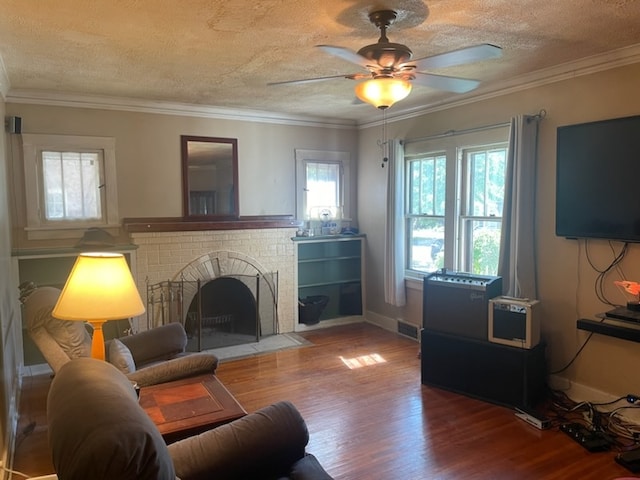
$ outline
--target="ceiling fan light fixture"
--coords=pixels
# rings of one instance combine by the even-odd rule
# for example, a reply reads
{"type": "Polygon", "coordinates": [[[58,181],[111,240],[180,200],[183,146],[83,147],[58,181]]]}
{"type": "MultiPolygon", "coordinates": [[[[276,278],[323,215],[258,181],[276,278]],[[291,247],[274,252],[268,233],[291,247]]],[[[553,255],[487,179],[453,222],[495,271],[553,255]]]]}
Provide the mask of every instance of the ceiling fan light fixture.
{"type": "Polygon", "coordinates": [[[390,107],[395,103],[407,97],[411,91],[412,85],[410,81],[404,79],[383,77],[384,78],[376,78],[362,82],[356,85],[355,90],[355,94],[359,99],[380,109],[385,109],[390,107]]]}

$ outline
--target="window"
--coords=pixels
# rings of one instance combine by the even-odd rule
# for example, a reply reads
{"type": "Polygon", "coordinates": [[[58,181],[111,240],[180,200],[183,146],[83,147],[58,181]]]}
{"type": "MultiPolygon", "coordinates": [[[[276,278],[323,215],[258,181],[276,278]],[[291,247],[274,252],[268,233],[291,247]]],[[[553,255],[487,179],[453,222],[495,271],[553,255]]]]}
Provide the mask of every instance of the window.
{"type": "Polygon", "coordinates": [[[506,145],[496,147],[462,150],[462,166],[463,200],[460,215],[460,256],[458,264],[461,270],[482,275],[496,275],[498,265],[503,207],[506,160],[506,145]]]}
{"type": "Polygon", "coordinates": [[[296,160],[297,215],[299,219],[315,221],[322,221],[328,218],[350,220],[350,164],[349,153],[308,150],[295,150],[296,160]]]}
{"type": "Polygon", "coordinates": [[[432,272],[443,267],[449,269],[483,275],[497,275],[506,167],[507,145],[504,141],[507,137],[508,129],[501,128],[494,131],[417,143],[407,142],[405,150],[406,202],[406,268],[409,276],[432,272]]]}
{"type": "Polygon", "coordinates": [[[43,204],[41,207],[44,212],[45,222],[56,222],[70,220],[102,221],[102,196],[100,191],[103,187],[102,162],[102,152],[76,152],[42,151],[43,204]]]}
{"type": "Polygon", "coordinates": [[[117,227],[119,222],[117,211],[117,196],[115,176],[115,143],[113,138],[23,134],[23,141],[27,214],[27,229],[29,239],[48,238],[72,238],[77,236],[88,227],[117,227]]]}
{"type": "Polygon", "coordinates": [[[408,183],[407,222],[408,228],[407,236],[409,240],[408,259],[409,270],[432,271],[444,266],[443,247],[444,247],[446,158],[442,152],[415,159],[409,160],[407,165],[408,183]]]}
{"type": "Polygon", "coordinates": [[[338,211],[342,204],[341,200],[342,184],[341,165],[338,163],[322,163],[311,161],[304,163],[305,175],[305,185],[306,199],[304,212],[306,216],[311,216],[314,210],[316,210],[328,207],[332,210],[338,211]]]}

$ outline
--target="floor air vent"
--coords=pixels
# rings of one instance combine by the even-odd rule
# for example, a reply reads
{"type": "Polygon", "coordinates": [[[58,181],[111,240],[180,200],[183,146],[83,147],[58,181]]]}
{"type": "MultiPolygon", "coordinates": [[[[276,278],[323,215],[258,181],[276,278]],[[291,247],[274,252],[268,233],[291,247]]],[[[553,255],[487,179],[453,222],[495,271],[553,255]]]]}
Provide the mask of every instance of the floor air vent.
{"type": "Polygon", "coordinates": [[[418,338],[418,328],[417,326],[400,321],[397,321],[397,330],[400,334],[416,339],[418,338]]]}

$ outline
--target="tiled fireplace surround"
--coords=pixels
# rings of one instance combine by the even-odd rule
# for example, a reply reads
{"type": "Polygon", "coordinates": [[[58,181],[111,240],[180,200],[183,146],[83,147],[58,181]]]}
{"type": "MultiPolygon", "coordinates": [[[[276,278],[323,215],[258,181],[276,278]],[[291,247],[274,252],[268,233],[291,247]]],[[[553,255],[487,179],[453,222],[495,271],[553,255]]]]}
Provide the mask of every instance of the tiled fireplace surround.
{"type": "MultiPolygon", "coordinates": [[[[247,257],[251,262],[259,265],[264,272],[278,272],[278,321],[280,334],[294,331],[295,314],[297,306],[295,288],[296,268],[294,243],[291,239],[295,234],[296,228],[267,228],[265,229],[246,229],[166,232],[136,232],[130,234],[132,242],[138,247],[136,253],[136,282],[145,304],[147,280],[151,284],[168,280],[179,280],[179,272],[185,267],[203,256],[216,252],[231,252],[238,253],[240,257],[247,257]]],[[[146,319],[138,323],[144,328],[146,319]]]]}

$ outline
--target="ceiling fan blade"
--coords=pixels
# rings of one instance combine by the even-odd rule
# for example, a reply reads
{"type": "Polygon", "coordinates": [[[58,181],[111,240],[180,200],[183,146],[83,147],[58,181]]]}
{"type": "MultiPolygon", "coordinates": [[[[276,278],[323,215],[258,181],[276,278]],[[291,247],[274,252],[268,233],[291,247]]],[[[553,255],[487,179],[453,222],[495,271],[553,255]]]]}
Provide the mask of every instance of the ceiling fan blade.
{"type": "Polygon", "coordinates": [[[415,78],[412,82],[421,85],[426,86],[440,90],[448,91],[456,93],[466,93],[478,87],[481,82],[477,80],[456,77],[436,75],[427,73],[415,72],[415,78]]]}
{"type": "Polygon", "coordinates": [[[364,68],[367,68],[372,65],[371,61],[355,52],[351,50],[344,47],[327,45],[317,45],[317,47],[321,49],[325,52],[331,55],[361,66],[364,68]]]}
{"type": "MultiPolygon", "coordinates": [[[[301,84],[318,82],[333,79],[339,78],[354,79],[360,79],[360,74],[343,74],[341,75],[337,75],[321,77],[294,80],[277,82],[271,82],[266,84],[269,86],[279,85],[294,84],[301,84]]],[[[370,77],[370,75],[364,74],[364,77],[370,77]]]]}
{"type": "Polygon", "coordinates": [[[415,65],[417,71],[426,70],[448,67],[490,59],[497,58],[502,55],[502,48],[489,44],[481,44],[472,47],[468,47],[407,62],[401,66],[415,65]]]}

